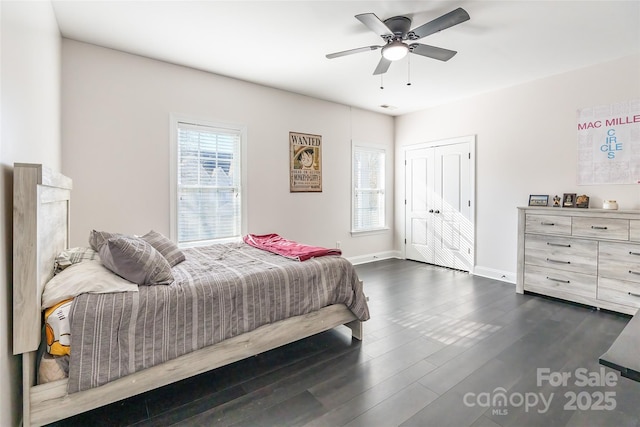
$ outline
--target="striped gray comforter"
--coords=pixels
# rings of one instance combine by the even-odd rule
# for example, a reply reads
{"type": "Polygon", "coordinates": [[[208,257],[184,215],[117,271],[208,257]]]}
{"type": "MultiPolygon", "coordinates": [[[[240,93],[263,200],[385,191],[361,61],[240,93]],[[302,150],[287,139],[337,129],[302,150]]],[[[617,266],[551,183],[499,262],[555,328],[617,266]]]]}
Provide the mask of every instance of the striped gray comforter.
{"type": "Polygon", "coordinates": [[[190,352],[282,319],[311,312],[332,304],[343,303],[361,320],[368,320],[369,314],[362,286],[352,265],[342,257],[329,256],[298,262],[240,243],[230,243],[184,250],[187,259],[172,269],[176,281],[169,285],[139,286],[139,292],[104,294],[83,294],[76,297],[71,315],[72,351],[69,370],[68,392],[71,393],[95,387],[129,374],[164,362],[190,352]]]}

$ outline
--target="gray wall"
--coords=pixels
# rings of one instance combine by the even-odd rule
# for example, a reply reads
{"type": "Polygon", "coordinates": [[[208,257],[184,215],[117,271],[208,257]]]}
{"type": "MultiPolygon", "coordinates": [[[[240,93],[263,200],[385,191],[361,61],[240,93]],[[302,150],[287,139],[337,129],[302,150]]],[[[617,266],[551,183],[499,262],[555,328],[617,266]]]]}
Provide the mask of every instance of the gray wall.
{"type": "Polygon", "coordinates": [[[412,144],[473,134],[477,136],[476,155],[476,274],[515,281],[517,229],[517,206],[527,206],[529,194],[561,195],[567,193],[588,194],[592,207],[602,207],[602,199],[617,199],[621,209],[640,209],[640,185],[613,185],[577,186],[577,110],[582,108],[640,99],[640,54],[477,96],[458,102],[399,117],[396,121],[396,246],[400,247],[400,240],[404,226],[404,181],[403,150],[412,144]]]}
{"type": "MultiPolygon", "coordinates": [[[[294,240],[319,246],[334,247],[340,240],[345,257],[356,257],[393,249],[393,229],[377,235],[352,237],[350,233],[351,189],[351,140],[387,146],[390,171],[393,166],[393,141],[394,121],[391,117],[191,69],[70,40],[64,38],[62,52],[63,170],[74,179],[72,245],[85,245],[91,228],[144,235],[151,228],[169,235],[169,118],[171,113],[225,123],[244,124],[247,128],[247,172],[248,232],[261,234],[274,232],[294,240]],[[323,193],[289,193],[288,135],[289,131],[322,135],[323,193]]],[[[387,213],[389,226],[393,225],[393,173],[387,175],[388,200],[387,213]]]]}
{"type": "Polygon", "coordinates": [[[0,294],[0,385],[0,426],[17,426],[21,419],[21,358],[12,355],[12,201],[12,171],[14,162],[28,162],[43,163],[59,172],[61,165],[60,112],[60,36],[51,4],[47,2],[24,2],[0,1],[0,159],[2,166],[0,177],[0,188],[2,192],[2,205],[0,225],[0,270],[3,283],[0,294]]]}

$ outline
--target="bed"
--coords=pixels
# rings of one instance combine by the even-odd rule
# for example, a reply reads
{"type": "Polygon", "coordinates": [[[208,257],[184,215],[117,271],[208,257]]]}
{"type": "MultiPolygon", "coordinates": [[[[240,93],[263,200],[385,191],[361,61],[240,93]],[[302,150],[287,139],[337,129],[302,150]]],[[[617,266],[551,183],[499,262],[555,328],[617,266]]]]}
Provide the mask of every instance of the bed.
{"type": "MultiPolygon", "coordinates": [[[[343,303],[333,303],[301,314],[272,321],[255,323],[257,327],[206,346],[171,358],[120,377],[69,392],[69,378],[41,384],[36,384],[37,374],[36,369],[38,353],[42,339],[43,319],[41,299],[45,285],[52,277],[54,262],[57,255],[68,248],[71,179],[51,171],[38,164],[14,164],[14,244],[13,249],[14,269],[13,292],[13,353],[23,357],[23,426],[43,425],[172,383],[234,362],[341,325],[349,327],[355,339],[363,339],[362,321],[369,317],[361,312],[357,315],[343,303]]],[[[247,250],[243,246],[229,250],[247,250]]],[[[360,300],[365,296],[357,295],[360,300]]]]}

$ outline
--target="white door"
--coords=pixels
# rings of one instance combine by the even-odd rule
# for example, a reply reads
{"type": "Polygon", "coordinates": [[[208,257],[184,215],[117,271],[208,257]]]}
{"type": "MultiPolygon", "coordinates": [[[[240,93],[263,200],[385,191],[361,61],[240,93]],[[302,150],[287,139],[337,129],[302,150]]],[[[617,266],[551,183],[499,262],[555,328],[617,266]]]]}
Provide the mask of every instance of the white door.
{"type": "Polygon", "coordinates": [[[433,264],[435,260],[434,225],[434,196],[432,187],[434,186],[434,153],[432,148],[408,150],[405,155],[406,173],[406,198],[405,202],[406,220],[405,224],[406,234],[405,242],[406,250],[405,258],[415,260],[433,264]]]}
{"type": "Polygon", "coordinates": [[[472,140],[459,141],[407,150],[405,154],[406,166],[406,249],[405,258],[471,272],[473,265],[474,244],[473,205],[473,172],[472,140]]]}

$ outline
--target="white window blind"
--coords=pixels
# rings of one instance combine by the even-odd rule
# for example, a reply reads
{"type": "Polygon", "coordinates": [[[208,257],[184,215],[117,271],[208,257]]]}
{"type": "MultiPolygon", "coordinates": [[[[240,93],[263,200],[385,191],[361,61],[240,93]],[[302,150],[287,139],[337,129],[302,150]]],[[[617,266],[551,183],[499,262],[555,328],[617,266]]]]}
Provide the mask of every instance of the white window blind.
{"type": "Polygon", "coordinates": [[[353,153],[353,204],[352,231],[366,231],[379,229],[385,227],[385,150],[367,147],[354,146],[353,153]]]}
{"type": "Polygon", "coordinates": [[[240,152],[242,133],[238,130],[178,122],[177,130],[177,243],[187,243],[239,237],[241,233],[241,189],[240,152]]]}

